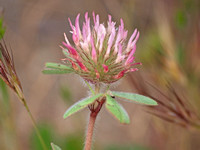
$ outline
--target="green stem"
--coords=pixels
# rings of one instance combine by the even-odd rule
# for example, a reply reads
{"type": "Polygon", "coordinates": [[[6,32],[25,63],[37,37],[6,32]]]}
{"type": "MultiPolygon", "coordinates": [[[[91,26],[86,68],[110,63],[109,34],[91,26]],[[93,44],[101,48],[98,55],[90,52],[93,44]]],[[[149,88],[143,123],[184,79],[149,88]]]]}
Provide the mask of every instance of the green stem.
{"type": "Polygon", "coordinates": [[[31,120],[37,135],[39,139],[44,150],[48,150],[47,146],[46,146],[44,141],[37,127],[36,122],[27,104],[25,100],[26,99],[22,99],[22,101],[26,109],[31,120]]]}

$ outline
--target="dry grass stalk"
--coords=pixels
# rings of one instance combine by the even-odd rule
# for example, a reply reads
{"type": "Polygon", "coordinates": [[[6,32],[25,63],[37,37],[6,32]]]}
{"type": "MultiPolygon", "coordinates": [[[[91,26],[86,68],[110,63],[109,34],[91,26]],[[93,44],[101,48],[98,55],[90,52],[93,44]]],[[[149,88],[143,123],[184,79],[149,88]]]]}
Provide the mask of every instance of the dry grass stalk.
{"type": "Polygon", "coordinates": [[[181,126],[185,128],[193,128],[200,129],[200,118],[195,110],[190,103],[186,99],[179,95],[181,95],[181,94],[177,92],[173,86],[168,81],[167,89],[168,95],[164,94],[167,92],[156,87],[148,82],[146,82],[141,78],[143,77],[138,75],[136,76],[129,76],[128,78],[131,84],[137,89],[139,93],[144,95],[150,97],[158,102],[159,105],[155,107],[149,107],[147,106],[146,112],[147,112],[164,120],[171,123],[181,126]],[[159,99],[157,96],[153,96],[150,91],[149,87],[155,91],[159,96],[159,99]]]}

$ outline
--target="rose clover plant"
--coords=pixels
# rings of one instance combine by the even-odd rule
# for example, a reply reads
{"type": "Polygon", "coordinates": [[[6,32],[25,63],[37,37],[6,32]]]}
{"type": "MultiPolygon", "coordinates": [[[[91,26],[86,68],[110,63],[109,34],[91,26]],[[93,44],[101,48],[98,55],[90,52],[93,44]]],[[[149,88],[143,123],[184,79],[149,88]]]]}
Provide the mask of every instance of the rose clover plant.
{"type": "MultiPolygon", "coordinates": [[[[130,120],[128,114],[122,106],[117,102],[115,98],[119,98],[126,101],[130,102],[134,102],[147,105],[157,105],[157,102],[150,98],[145,96],[133,93],[129,93],[114,91],[110,91],[110,85],[115,82],[119,80],[126,75],[131,72],[137,71],[139,69],[135,67],[142,63],[136,63],[134,55],[136,50],[136,44],[139,37],[139,31],[135,29],[129,40],[127,37],[128,31],[124,29],[124,24],[122,19],[120,20],[120,24],[118,28],[115,27],[116,23],[112,21],[110,14],[108,17],[107,26],[99,22],[99,15],[92,14],[93,16],[93,26],[91,26],[90,19],[87,12],[85,14],[85,21],[82,26],[82,31],[79,25],[79,20],[80,14],[78,14],[75,21],[75,25],[73,25],[70,19],[68,19],[72,30],[71,32],[72,34],[73,44],[70,43],[65,33],[64,36],[66,42],[62,42],[63,45],[59,47],[61,47],[65,57],[62,64],[54,63],[46,63],[46,67],[43,71],[44,74],[59,74],[74,73],[82,77],[85,82],[89,88],[91,92],[90,96],[81,100],[77,102],[69,108],[67,110],[64,115],[64,119],[83,109],[88,107],[90,111],[90,117],[85,143],[85,150],[90,150],[92,145],[92,139],[94,126],[96,118],[104,103],[107,110],[121,123],[126,124],[130,123],[130,120]]],[[[61,150],[58,146],[52,144],[52,148],[55,150],[61,150]]]]}

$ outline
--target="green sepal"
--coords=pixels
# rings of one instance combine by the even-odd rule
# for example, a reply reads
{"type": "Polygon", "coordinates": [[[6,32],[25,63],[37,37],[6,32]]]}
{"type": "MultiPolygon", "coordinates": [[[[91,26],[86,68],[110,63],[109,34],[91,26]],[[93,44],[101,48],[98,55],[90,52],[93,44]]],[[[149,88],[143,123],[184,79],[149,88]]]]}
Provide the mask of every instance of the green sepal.
{"type": "Polygon", "coordinates": [[[68,58],[70,55],[67,49],[63,49],[62,51],[64,55],[68,58]]]}
{"type": "Polygon", "coordinates": [[[128,93],[113,91],[111,91],[111,94],[117,97],[124,98],[123,100],[125,99],[126,101],[131,102],[136,102],[141,104],[150,105],[158,105],[156,101],[148,97],[141,95],[133,93],[128,93]]]}
{"type": "Polygon", "coordinates": [[[91,97],[88,97],[84,99],[77,102],[68,109],[65,113],[63,117],[64,119],[81,110],[86,107],[90,104],[92,103],[97,99],[102,96],[104,95],[101,93],[99,94],[95,95],[91,97]]]}
{"type": "Polygon", "coordinates": [[[55,150],[60,150],[62,149],[58,146],[52,143],[51,142],[52,149],[55,150]]]}
{"type": "Polygon", "coordinates": [[[63,49],[62,51],[63,53],[66,57],[67,58],[73,61],[75,61],[75,59],[71,57],[67,49],[63,49]]]}
{"type": "Polygon", "coordinates": [[[114,115],[115,118],[121,122],[119,123],[128,124],[130,123],[130,120],[128,114],[124,108],[118,103],[109,95],[106,95],[106,109],[113,115],[114,115]]]}

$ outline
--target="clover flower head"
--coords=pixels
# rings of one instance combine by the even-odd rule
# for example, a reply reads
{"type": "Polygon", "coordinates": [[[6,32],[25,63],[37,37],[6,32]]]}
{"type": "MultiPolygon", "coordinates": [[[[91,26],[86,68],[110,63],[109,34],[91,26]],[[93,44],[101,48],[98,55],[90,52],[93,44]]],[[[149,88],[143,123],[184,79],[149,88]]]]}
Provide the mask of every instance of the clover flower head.
{"type": "Polygon", "coordinates": [[[112,83],[120,79],[125,75],[130,72],[139,70],[134,66],[142,63],[135,63],[134,61],[135,59],[134,54],[136,50],[136,43],[139,37],[139,33],[136,28],[128,41],[127,36],[128,31],[124,29],[124,23],[122,19],[120,21],[121,23],[117,29],[115,26],[116,23],[112,21],[110,14],[108,17],[107,27],[102,23],[99,22],[99,15],[93,12],[93,26],[90,25],[90,19],[88,16],[88,12],[85,13],[85,21],[82,26],[82,30],[80,29],[79,20],[80,14],[78,14],[75,21],[75,25],[72,25],[71,19],[68,19],[72,30],[72,37],[74,44],[70,43],[65,33],[64,36],[66,41],[62,43],[65,46],[61,46],[66,57],[64,60],[68,63],[74,72],[82,77],[86,80],[92,83],[96,83],[100,82],[107,83],[112,83]]]}

